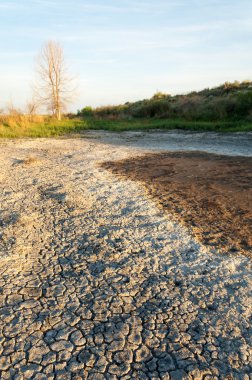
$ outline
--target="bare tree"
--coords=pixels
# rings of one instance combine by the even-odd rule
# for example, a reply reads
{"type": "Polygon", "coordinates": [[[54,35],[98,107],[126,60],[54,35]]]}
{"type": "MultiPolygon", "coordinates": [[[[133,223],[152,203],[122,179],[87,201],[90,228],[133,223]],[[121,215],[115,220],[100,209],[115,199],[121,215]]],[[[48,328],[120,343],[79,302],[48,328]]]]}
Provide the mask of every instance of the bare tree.
{"type": "Polygon", "coordinates": [[[47,107],[48,111],[52,112],[60,121],[61,115],[67,104],[71,102],[74,94],[74,89],[72,84],[73,80],[69,77],[64,57],[63,49],[60,43],[53,41],[48,41],[42,48],[37,60],[36,68],[37,80],[34,88],[36,103],[47,107]]]}
{"type": "Polygon", "coordinates": [[[31,99],[27,101],[26,106],[26,113],[31,116],[32,116],[36,115],[39,107],[39,102],[34,98],[36,97],[32,97],[31,99]]]}

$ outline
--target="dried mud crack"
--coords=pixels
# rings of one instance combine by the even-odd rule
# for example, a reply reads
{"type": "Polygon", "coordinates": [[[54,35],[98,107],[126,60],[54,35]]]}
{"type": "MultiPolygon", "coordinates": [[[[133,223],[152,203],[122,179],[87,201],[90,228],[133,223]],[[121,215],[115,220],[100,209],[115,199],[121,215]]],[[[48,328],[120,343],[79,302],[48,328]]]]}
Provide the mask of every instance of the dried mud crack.
{"type": "Polygon", "coordinates": [[[137,150],[79,139],[53,140],[42,139],[1,142],[0,157],[1,166],[0,179],[0,374],[0,379],[213,379],[251,379],[252,370],[251,313],[251,259],[237,254],[223,257],[196,240],[187,229],[157,207],[150,194],[144,192],[142,185],[129,179],[122,179],[100,166],[102,162],[130,159],[143,154],[137,150]]]}

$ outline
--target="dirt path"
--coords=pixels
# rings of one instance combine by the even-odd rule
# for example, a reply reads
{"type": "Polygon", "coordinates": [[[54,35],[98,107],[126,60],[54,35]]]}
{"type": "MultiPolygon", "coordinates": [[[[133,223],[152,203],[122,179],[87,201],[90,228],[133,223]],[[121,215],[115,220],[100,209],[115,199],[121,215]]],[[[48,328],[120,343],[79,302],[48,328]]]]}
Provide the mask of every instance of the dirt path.
{"type": "Polygon", "coordinates": [[[101,162],[128,158],[147,152],[80,139],[52,140],[42,139],[0,143],[0,243],[1,255],[0,274],[0,379],[7,379],[240,379],[249,380],[252,373],[251,314],[251,260],[241,255],[222,256],[212,253],[192,237],[186,228],[174,222],[170,216],[160,211],[141,185],[129,180],[122,180],[100,166],[101,162]]]}

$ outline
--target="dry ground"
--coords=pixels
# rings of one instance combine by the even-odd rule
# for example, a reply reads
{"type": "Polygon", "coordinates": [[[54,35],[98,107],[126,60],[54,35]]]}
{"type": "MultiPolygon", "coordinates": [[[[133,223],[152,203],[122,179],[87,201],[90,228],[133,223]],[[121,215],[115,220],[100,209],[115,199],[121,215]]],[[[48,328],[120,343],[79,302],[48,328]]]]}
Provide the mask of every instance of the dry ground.
{"type": "Polygon", "coordinates": [[[123,179],[101,166],[103,162],[140,157],[147,153],[146,149],[131,149],[128,145],[103,144],[100,140],[68,139],[4,141],[0,142],[0,247],[1,251],[0,280],[0,379],[228,379],[252,379],[251,307],[251,259],[237,253],[221,255],[192,235],[190,229],[176,221],[173,216],[158,207],[153,197],[142,184],[127,178],[123,179]]]}
{"type": "Polygon", "coordinates": [[[212,247],[221,253],[238,252],[252,257],[252,157],[232,157],[200,152],[179,152],[175,153],[163,153],[147,155],[143,157],[107,163],[102,166],[125,178],[130,178],[141,182],[162,208],[172,214],[179,222],[183,222],[202,243],[212,247]]]}

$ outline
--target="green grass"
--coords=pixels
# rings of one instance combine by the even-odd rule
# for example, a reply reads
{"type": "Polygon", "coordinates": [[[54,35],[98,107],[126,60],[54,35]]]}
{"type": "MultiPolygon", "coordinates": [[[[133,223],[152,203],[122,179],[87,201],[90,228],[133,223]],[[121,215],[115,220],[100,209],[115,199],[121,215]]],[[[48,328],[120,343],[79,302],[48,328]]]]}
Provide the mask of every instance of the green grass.
{"type": "Polygon", "coordinates": [[[244,122],[192,122],[180,120],[148,119],[118,120],[98,120],[90,118],[85,120],[76,119],[59,121],[53,120],[41,123],[29,123],[25,126],[11,125],[0,125],[0,138],[42,137],[52,137],[78,133],[89,130],[102,130],[122,132],[123,131],[137,131],[158,129],[169,130],[176,129],[196,131],[242,132],[252,131],[252,123],[244,122]]]}
{"type": "Polygon", "coordinates": [[[47,122],[37,123],[29,123],[25,126],[19,125],[0,125],[0,138],[11,138],[34,137],[52,137],[64,135],[71,133],[77,133],[87,128],[87,122],[82,120],[65,120],[59,121],[55,120],[51,120],[47,122]]]}
{"type": "Polygon", "coordinates": [[[117,120],[101,120],[89,119],[86,121],[89,129],[99,130],[118,131],[118,132],[125,131],[136,131],[158,129],[170,130],[175,129],[187,130],[196,131],[208,131],[231,132],[241,132],[252,131],[252,123],[244,122],[192,122],[180,120],[150,119],[117,120]]]}

